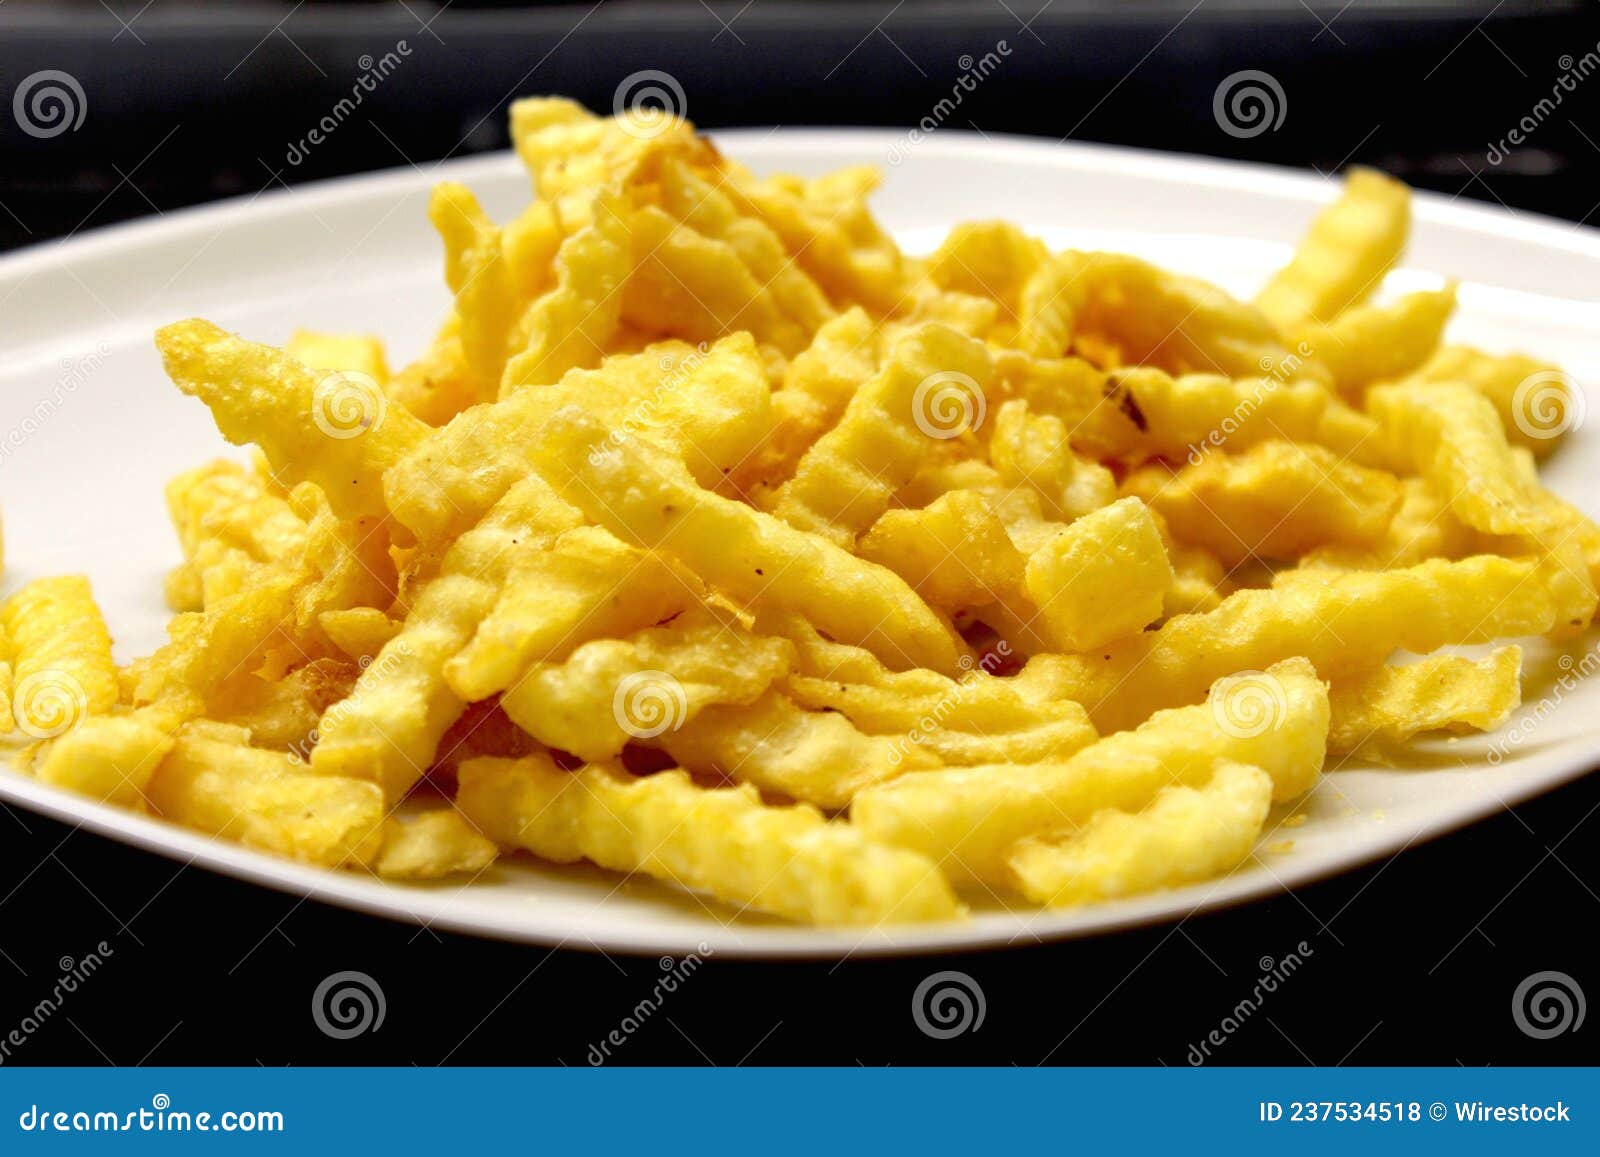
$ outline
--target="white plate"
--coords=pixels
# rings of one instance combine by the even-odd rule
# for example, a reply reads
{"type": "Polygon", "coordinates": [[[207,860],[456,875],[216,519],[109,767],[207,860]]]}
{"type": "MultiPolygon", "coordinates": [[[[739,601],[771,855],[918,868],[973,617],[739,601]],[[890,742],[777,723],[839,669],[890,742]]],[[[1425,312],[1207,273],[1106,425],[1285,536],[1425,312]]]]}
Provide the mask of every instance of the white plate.
{"type": "MultiPolygon", "coordinates": [[[[0,261],[0,477],[10,564],[6,589],[44,573],[88,572],[126,660],[163,642],[162,573],[178,559],[162,500],[162,484],[180,468],[231,451],[220,441],[203,406],[179,395],[164,379],[149,336],[158,324],[203,314],[254,339],[280,343],[296,325],[381,332],[397,364],[416,354],[446,307],[438,243],[423,213],[429,186],[446,177],[468,182],[501,219],[526,203],[528,179],[510,156],[493,156],[318,185],[182,213],[28,250],[0,261]]],[[[1427,772],[1351,764],[1327,776],[1305,808],[1309,822],[1277,835],[1294,845],[1220,882],[1081,911],[1050,913],[979,905],[966,924],[842,934],[740,917],[644,881],[619,882],[597,871],[509,863],[473,885],[398,886],[297,866],[0,772],[0,798],[167,856],[324,901],[457,930],[533,942],[626,951],[793,955],[939,950],[1055,939],[1161,919],[1261,896],[1388,854],[1577,777],[1589,769],[1600,730],[1600,682],[1576,678],[1592,638],[1573,646],[1572,687],[1557,686],[1558,655],[1532,646],[1517,745],[1495,736],[1426,745],[1427,772]],[[1486,758],[1496,742],[1507,755],[1496,767],[1486,758]]],[[[1315,176],[1212,161],[941,132],[913,147],[891,132],[823,131],[717,133],[728,153],[758,169],[811,173],[899,156],[876,203],[882,218],[911,250],[930,249],[952,221],[990,216],[1015,220],[1055,245],[1109,247],[1151,256],[1248,294],[1278,262],[1335,185],[1315,176]]],[[[1600,281],[1600,235],[1564,224],[1420,195],[1407,269],[1389,279],[1391,292],[1453,275],[1464,282],[1452,336],[1494,349],[1526,348],[1564,364],[1584,383],[1600,381],[1594,288],[1600,281]]],[[[1600,510],[1600,480],[1583,468],[1600,454],[1600,422],[1578,431],[1546,470],[1556,489],[1592,513],[1600,510]]]]}

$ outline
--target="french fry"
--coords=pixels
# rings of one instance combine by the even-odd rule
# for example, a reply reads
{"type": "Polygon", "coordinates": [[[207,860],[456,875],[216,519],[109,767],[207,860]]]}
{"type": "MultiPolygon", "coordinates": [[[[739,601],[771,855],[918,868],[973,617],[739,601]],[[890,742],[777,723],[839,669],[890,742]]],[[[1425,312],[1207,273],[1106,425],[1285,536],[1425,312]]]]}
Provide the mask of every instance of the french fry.
{"type": "Polygon", "coordinates": [[[798,462],[794,476],[777,489],[770,507],[772,514],[797,528],[826,538],[845,549],[885,511],[894,493],[910,480],[939,442],[981,422],[992,375],[991,361],[981,345],[945,327],[928,326],[906,335],[891,347],[884,368],[853,395],[837,425],[814,443],[798,462]]]}
{"type": "Polygon", "coordinates": [[[1346,463],[1324,447],[1277,441],[1262,442],[1238,454],[1216,451],[1170,475],[1162,466],[1147,467],[1125,479],[1123,490],[1146,501],[1182,541],[1205,548],[1228,568],[1252,557],[1291,561],[1321,546],[1370,546],[1383,537],[1401,500],[1401,483],[1390,474],[1346,463]]]}
{"type": "Polygon", "coordinates": [[[916,773],[857,794],[850,808],[850,821],[871,839],[917,850],[937,861],[952,879],[974,878],[1002,884],[1009,881],[1009,855],[1020,839],[1083,825],[1103,809],[1139,810],[1164,787],[1201,784],[1223,760],[1269,769],[1274,799],[1292,799],[1308,790],[1320,774],[1325,754],[1329,715],[1327,688],[1307,661],[1293,658],[1261,671],[1227,677],[1212,690],[1212,702],[1157,712],[1136,729],[1107,736],[1065,760],[1036,764],[944,769],[916,773]]]}
{"type": "Polygon", "coordinates": [[[372,866],[381,878],[405,880],[431,880],[457,875],[477,876],[490,866],[498,856],[498,848],[452,807],[442,807],[412,815],[393,816],[385,820],[382,831],[382,848],[372,866]]]}
{"type": "Polygon", "coordinates": [[[1158,528],[1147,507],[1138,498],[1126,498],[1080,518],[1028,557],[1023,588],[1038,610],[1038,629],[1058,649],[1083,651],[1137,632],[1161,616],[1165,598],[1175,577],[1158,528]]]}
{"type": "Polygon", "coordinates": [[[1255,305],[1285,333],[1309,322],[1325,323],[1334,320],[1340,312],[1367,299],[1398,258],[1404,246],[1410,222],[1409,191],[1405,185],[1374,170],[1357,168],[1349,172],[1339,198],[1316,218],[1288,264],[1276,273],[1255,299],[1255,305]]]}
{"type": "Polygon", "coordinates": [[[1374,737],[1398,744],[1423,731],[1490,731],[1500,726],[1521,703],[1521,648],[1507,645],[1478,661],[1455,655],[1430,656],[1402,666],[1381,665],[1370,671],[1334,680],[1330,692],[1332,719],[1329,735],[1329,750],[1338,753],[1353,751],[1374,737]]]}
{"type": "Polygon", "coordinates": [[[257,443],[267,455],[277,476],[289,482],[312,481],[320,486],[337,512],[351,518],[385,514],[381,474],[422,439],[428,427],[405,410],[388,407],[380,387],[369,379],[346,372],[322,373],[300,364],[277,350],[242,340],[198,318],[163,327],[155,337],[169,377],[185,393],[199,398],[209,407],[221,433],[235,444],[257,443]]]}
{"type": "Polygon", "coordinates": [[[1468,385],[1489,399],[1500,416],[1507,439],[1543,458],[1560,445],[1564,436],[1582,416],[1583,405],[1569,376],[1553,364],[1523,354],[1494,355],[1464,346],[1444,346],[1412,375],[1414,380],[1426,382],[1450,382],[1468,385]]]}
{"type": "Polygon", "coordinates": [[[497,396],[506,361],[511,332],[520,304],[513,292],[502,231],[489,219],[470,190],[457,182],[444,182],[433,189],[428,208],[429,217],[445,246],[445,281],[455,297],[455,308],[460,321],[459,335],[465,360],[474,378],[476,400],[487,401],[497,396]]]}
{"type": "Polygon", "coordinates": [[[364,374],[384,387],[391,378],[382,341],[373,335],[336,333],[296,329],[285,344],[284,351],[289,357],[314,370],[333,371],[346,370],[364,374]]]}
{"type": "Polygon", "coordinates": [[[105,713],[119,701],[120,687],[108,631],[86,577],[76,575],[34,580],[0,604],[0,624],[9,642],[12,681],[11,702],[15,725],[34,738],[51,738],[77,726],[88,717],[105,713]]]}
{"type": "Polygon", "coordinates": [[[1452,283],[1441,290],[1410,293],[1390,304],[1358,307],[1346,311],[1329,323],[1308,323],[1292,334],[1297,348],[1306,352],[1313,363],[1327,370],[1337,388],[1358,401],[1367,387],[1375,382],[1400,378],[1422,367],[1438,346],[1446,324],[1456,305],[1456,286],[1452,283]]]}
{"type": "Polygon", "coordinates": [[[826,925],[871,925],[917,920],[959,918],[964,911],[935,864],[920,855],[874,843],[846,824],[828,822],[810,806],[774,807],[763,804],[752,787],[707,791],[676,770],[637,779],[607,765],[590,765],[573,772],[561,772],[546,756],[536,755],[520,761],[474,760],[462,766],[458,807],[503,847],[524,849],[562,864],[586,858],[615,871],[638,872],[711,895],[735,907],[826,925]]]}
{"type": "Polygon", "coordinates": [[[990,460],[1004,486],[1011,488],[1027,486],[1040,495],[1042,513],[1049,519],[1068,521],[1110,504],[1116,499],[1116,483],[1109,469],[1078,456],[1071,448],[1066,424],[1052,414],[1031,414],[1027,401],[1016,399],[1003,403],[995,413],[989,448],[990,460]]]}
{"type": "Polygon", "coordinates": [[[951,611],[987,603],[1019,588],[1025,563],[1001,523],[984,499],[972,491],[951,491],[920,510],[886,510],[856,545],[859,556],[896,572],[934,608],[951,611]]]}
{"type": "Polygon", "coordinates": [[[1209,780],[1197,787],[1175,786],[1162,789],[1148,807],[1137,813],[1107,810],[1092,815],[1082,829],[1063,836],[1027,838],[1009,855],[1008,866],[1015,888],[1032,901],[1051,907],[1066,907],[1174,887],[1225,874],[1248,859],[1266,820],[1272,797],[1272,778],[1261,769],[1231,761],[1219,764],[1209,780]]]}
{"type": "Polygon", "coordinates": [[[775,518],[700,488],[677,460],[639,438],[612,444],[604,424],[575,407],[553,416],[537,449],[539,465],[560,493],[598,523],[638,545],[675,555],[709,583],[755,605],[804,614],[838,640],[864,645],[893,666],[954,671],[959,650],[954,634],[897,576],[775,518]]]}

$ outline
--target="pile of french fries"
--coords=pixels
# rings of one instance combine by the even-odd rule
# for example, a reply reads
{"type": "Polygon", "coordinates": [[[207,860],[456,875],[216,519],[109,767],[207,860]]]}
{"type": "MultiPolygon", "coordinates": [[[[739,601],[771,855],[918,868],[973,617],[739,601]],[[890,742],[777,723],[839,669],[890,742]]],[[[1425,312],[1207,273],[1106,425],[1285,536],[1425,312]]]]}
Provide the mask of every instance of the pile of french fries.
{"type": "Polygon", "coordinates": [[[1442,343],[1453,285],[1370,304],[1408,235],[1408,191],[1383,175],[1359,170],[1252,304],[1128,255],[1052,251],[1008,223],[959,224],[931,257],[906,257],[866,209],[873,171],[756,179],[676,118],[640,111],[604,120],[563,99],[529,99],[512,108],[512,134],[537,190],[525,212],[498,226],[461,184],[439,185],[430,204],[455,308],[420,359],[392,374],[376,338],[306,332],[273,349],[190,319],[156,335],[171,381],[209,407],[226,439],[258,448],[251,466],[219,460],[176,477],[166,495],[185,561],[170,575],[171,642],[123,669],[81,576],[31,582],[0,607],[0,726],[31,739],[20,760],[37,779],[280,855],[403,881],[478,875],[511,853],[649,875],[745,910],[827,925],[959,919],[965,892],[1064,907],[1176,886],[1232,871],[1262,851],[1269,815],[1315,786],[1330,755],[1437,731],[1496,728],[1521,702],[1518,647],[1470,660],[1440,648],[1581,630],[1595,614],[1600,528],[1541,487],[1534,462],[1555,448],[1581,401],[1556,367],[1442,343]]]}

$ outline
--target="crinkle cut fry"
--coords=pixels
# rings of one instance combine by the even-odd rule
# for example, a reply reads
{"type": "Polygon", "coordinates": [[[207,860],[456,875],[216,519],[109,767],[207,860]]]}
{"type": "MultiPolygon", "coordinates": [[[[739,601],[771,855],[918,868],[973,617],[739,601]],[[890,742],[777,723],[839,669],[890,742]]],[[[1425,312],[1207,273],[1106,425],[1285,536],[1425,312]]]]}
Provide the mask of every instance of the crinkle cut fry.
{"type": "Polygon", "coordinates": [[[1017,843],[1027,837],[1079,826],[1103,809],[1138,810],[1164,787],[1202,782],[1221,759],[1261,767],[1272,775],[1274,799],[1291,799],[1309,790],[1320,774],[1325,756],[1329,713],[1327,688],[1307,661],[1293,658],[1261,671],[1228,676],[1212,689],[1212,702],[1157,712],[1134,730],[1109,735],[1067,759],[1037,764],[944,769],[916,773],[858,794],[850,809],[850,821],[874,839],[918,850],[939,862],[952,879],[974,878],[1002,884],[1009,882],[1008,857],[1017,843]]]}
{"type": "Polygon", "coordinates": [[[1333,681],[1330,694],[1332,711],[1328,748],[1335,752],[1348,752],[1375,738],[1398,744],[1423,731],[1489,731],[1501,726],[1521,702],[1521,649],[1515,645],[1501,647],[1478,661],[1458,655],[1433,655],[1405,665],[1386,665],[1333,681]]]}
{"type": "Polygon", "coordinates": [[[753,605],[800,612],[836,639],[866,646],[894,668],[925,667],[954,672],[961,649],[952,630],[893,572],[854,557],[835,545],[790,527],[778,519],[702,489],[670,454],[638,437],[614,442],[603,422],[573,406],[553,416],[537,449],[540,467],[560,493],[593,520],[623,538],[678,556],[710,584],[753,605]]]}
{"type": "Polygon", "coordinates": [[[762,803],[754,788],[704,789],[677,770],[636,778],[611,765],[587,765],[572,773],[558,769],[545,754],[518,761],[479,759],[462,765],[457,803],[464,813],[503,847],[528,850],[541,857],[563,863],[586,859],[618,872],[639,873],[710,894],[731,905],[818,924],[861,925],[960,918],[964,910],[936,865],[924,856],[875,843],[845,824],[827,821],[810,806],[774,807],[762,803]]]}
{"type": "Polygon", "coordinates": [[[88,716],[103,714],[118,701],[120,689],[109,633],[86,576],[75,575],[33,580],[0,605],[0,623],[9,641],[12,672],[12,704],[16,726],[36,737],[49,737],[75,726],[88,716]]]}
{"type": "Polygon", "coordinates": [[[207,403],[222,435],[236,444],[256,443],[264,450],[276,476],[287,483],[313,481],[322,488],[335,512],[349,518],[386,514],[381,479],[384,471],[420,442],[430,428],[401,407],[387,406],[381,388],[355,377],[314,371],[275,349],[242,340],[207,321],[195,319],[161,327],[155,338],[168,374],[180,390],[207,403]]]}
{"type": "Polygon", "coordinates": [[[1112,730],[1135,725],[1153,709],[1198,701],[1211,681],[1230,672],[1261,668],[1288,656],[1306,655],[1324,677],[1333,678],[1379,665],[1396,649],[1425,654],[1444,646],[1564,631],[1587,624],[1595,613],[1596,593],[1584,562],[1573,548],[1538,559],[1478,555],[1457,562],[1434,560],[1406,569],[1374,572],[1309,569],[1281,572],[1272,588],[1237,591],[1207,614],[1176,616],[1157,630],[1117,641],[1091,653],[1043,657],[1034,661],[1050,674],[1057,692],[1084,703],[1098,728],[1112,730]]]}
{"type": "Polygon", "coordinates": [[[319,741],[311,756],[311,768],[319,774],[369,779],[380,784],[389,800],[397,800],[421,777],[433,760],[441,737],[466,705],[445,680],[444,666],[469,643],[478,625],[490,611],[517,558],[547,548],[558,534],[581,525],[581,515],[557,497],[538,475],[530,475],[510,488],[478,526],[460,537],[444,557],[439,573],[420,592],[400,633],[388,642],[359,679],[349,699],[330,707],[319,724],[319,741]]]}

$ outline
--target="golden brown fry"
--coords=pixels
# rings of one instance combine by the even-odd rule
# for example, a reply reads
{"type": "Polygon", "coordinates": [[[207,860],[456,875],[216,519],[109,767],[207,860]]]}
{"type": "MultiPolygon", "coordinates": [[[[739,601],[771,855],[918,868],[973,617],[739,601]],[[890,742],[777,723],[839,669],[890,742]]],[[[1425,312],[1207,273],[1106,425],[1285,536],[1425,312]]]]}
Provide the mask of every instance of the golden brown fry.
{"type": "Polygon", "coordinates": [[[1334,752],[1351,752],[1374,737],[1401,743],[1420,732],[1441,730],[1459,732],[1471,730],[1490,731],[1500,726],[1521,703],[1521,648],[1507,645],[1478,660],[1452,655],[1431,656],[1403,666],[1384,666],[1333,681],[1330,694],[1332,713],[1328,748],[1334,752]]]}
{"type": "Polygon", "coordinates": [[[858,542],[857,554],[902,576],[932,607],[950,612],[991,602],[1020,587],[1025,561],[1008,536],[1006,528],[982,497],[971,491],[951,491],[920,510],[887,510],[858,542]]]}
{"type": "Polygon", "coordinates": [[[522,848],[559,863],[588,859],[612,870],[641,873],[711,895],[728,904],[813,923],[871,925],[903,921],[958,918],[964,911],[932,859],[877,844],[846,824],[828,822],[810,806],[774,807],[763,804],[753,787],[707,791],[678,770],[636,778],[607,765],[589,765],[573,773],[559,770],[543,755],[519,761],[475,760],[462,766],[458,807],[503,847],[522,848]]]}
{"type": "Polygon", "coordinates": [[[1374,170],[1358,168],[1350,171],[1339,198],[1316,218],[1288,264],[1276,273],[1255,299],[1255,305],[1286,333],[1308,322],[1328,323],[1344,310],[1368,298],[1403,251],[1410,224],[1409,191],[1404,184],[1374,170]]]}
{"type": "Polygon", "coordinates": [[[1500,416],[1506,436],[1513,444],[1529,449],[1540,458],[1550,453],[1583,416],[1585,406],[1569,376],[1553,364],[1520,354],[1492,355],[1466,346],[1445,346],[1413,375],[1415,380],[1429,382],[1452,382],[1468,385],[1489,399],[1500,416]]]}
{"type": "Polygon", "coordinates": [[[954,671],[960,648],[950,629],[893,572],[858,559],[827,541],[795,529],[773,517],[705,490],[668,454],[638,438],[613,444],[605,425],[579,409],[570,407],[553,416],[537,449],[540,466],[560,493],[593,520],[625,539],[675,555],[711,585],[758,606],[800,612],[837,639],[866,646],[892,666],[954,671]]]}
{"type": "Polygon", "coordinates": [[[1080,518],[1033,553],[1028,559],[1023,585],[1038,612],[1036,629],[1059,650],[1086,650],[1139,631],[1160,617],[1174,577],[1158,527],[1143,501],[1129,497],[1080,518]]]}
{"type": "Polygon", "coordinates": [[[111,639],[86,577],[76,575],[34,580],[0,604],[0,623],[9,642],[12,668],[12,709],[16,726],[33,738],[48,739],[68,731],[90,716],[103,714],[116,704],[120,695],[119,679],[111,651],[111,639]]]}
{"type": "Polygon", "coordinates": [[[465,358],[474,378],[477,401],[496,398],[507,358],[510,335],[520,303],[514,295],[501,230],[489,219],[470,190],[456,182],[444,182],[434,188],[428,206],[429,217],[445,244],[445,280],[455,297],[455,309],[460,321],[460,340],[465,358]]]}
{"type": "Polygon", "coordinates": [[[382,473],[419,442],[429,428],[406,411],[388,406],[380,388],[371,380],[346,371],[323,373],[299,364],[281,352],[237,338],[208,322],[196,319],[165,326],[155,336],[166,370],[179,389],[206,402],[223,436],[236,444],[256,443],[264,450],[277,476],[289,483],[312,481],[322,488],[334,510],[346,518],[385,514],[381,482],[382,473]]]}
{"type": "Polygon", "coordinates": [[[1008,882],[1008,856],[1020,839],[1084,824],[1103,809],[1138,810],[1165,787],[1203,782],[1221,760],[1267,768],[1273,778],[1273,798],[1292,799],[1310,788],[1323,768],[1329,714],[1326,688],[1308,662],[1294,658],[1260,671],[1231,676],[1212,690],[1212,702],[1157,712],[1136,729],[1106,736],[1066,760],[1029,765],[1001,765],[920,772],[859,793],[851,806],[850,821],[872,839],[918,850],[937,860],[952,877],[1008,882]]]}
{"type": "Polygon", "coordinates": [[[415,814],[390,817],[384,821],[382,848],[372,868],[384,879],[429,880],[456,875],[468,875],[475,878],[491,865],[498,855],[498,849],[453,807],[443,807],[415,814]]]}
{"type": "Polygon", "coordinates": [[[1335,386],[1354,399],[1359,399],[1371,383],[1403,377],[1420,367],[1434,352],[1456,303],[1456,288],[1453,282],[1442,290],[1411,293],[1389,304],[1350,309],[1328,323],[1309,323],[1293,333],[1297,349],[1330,373],[1335,386]]]}
{"type": "Polygon", "coordinates": [[[1032,901],[1052,907],[1066,907],[1179,886],[1224,874],[1247,860],[1266,821],[1272,798],[1272,778],[1261,769],[1234,762],[1222,762],[1203,785],[1164,787],[1144,810],[1134,813],[1106,809],[1093,815],[1082,828],[1064,835],[1023,839],[1011,853],[1007,862],[1014,886],[1032,901]]]}

